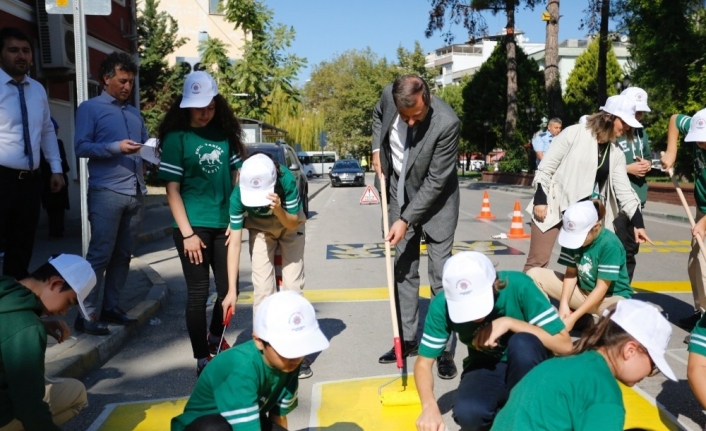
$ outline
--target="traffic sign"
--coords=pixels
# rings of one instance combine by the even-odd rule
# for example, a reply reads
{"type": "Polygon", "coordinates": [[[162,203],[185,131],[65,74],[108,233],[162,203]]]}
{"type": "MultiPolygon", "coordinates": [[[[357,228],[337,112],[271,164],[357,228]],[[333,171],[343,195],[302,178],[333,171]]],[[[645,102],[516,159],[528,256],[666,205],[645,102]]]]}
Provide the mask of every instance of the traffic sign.
{"type": "MultiPolygon", "coordinates": [[[[111,15],[111,0],[92,0],[82,3],[84,15],[111,15]]],[[[46,0],[46,10],[48,14],[74,14],[74,0],[46,0]]]]}
{"type": "Polygon", "coordinates": [[[360,199],[360,204],[378,204],[380,203],[379,199],[372,186],[368,185],[360,199]]]}
{"type": "Polygon", "coordinates": [[[327,143],[327,135],[325,131],[322,131],[319,136],[319,146],[322,148],[326,147],[327,143]]]}

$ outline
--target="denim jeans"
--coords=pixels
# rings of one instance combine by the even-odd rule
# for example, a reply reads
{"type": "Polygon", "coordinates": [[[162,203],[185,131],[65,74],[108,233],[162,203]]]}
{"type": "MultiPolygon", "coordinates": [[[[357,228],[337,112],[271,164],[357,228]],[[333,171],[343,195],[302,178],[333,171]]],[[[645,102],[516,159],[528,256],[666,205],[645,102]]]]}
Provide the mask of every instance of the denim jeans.
{"type": "Polygon", "coordinates": [[[97,277],[96,286],[84,301],[88,313],[97,312],[101,284],[104,280],[102,309],[113,309],[119,305],[119,292],[124,286],[128,275],[133,246],[142,214],[143,197],[141,192],[134,196],[121,194],[105,188],[90,187],[88,198],[89,219],[91,231],[91,237],[86,260],[92,265],[97,277]]]}
{"type": "Polygon", "coordinates": [[[499,362],[478,367],[465,369],[454,401],[453,412],[453,418],[461,427],[461,431],[472,431],[489,430],[499,409],[505,404],[511,390],[530,370],[549,357],[549,352],[535,335],[527,333],[517,333],[509,338],[506,352],[507,356],[507,362],[499,362]]]}

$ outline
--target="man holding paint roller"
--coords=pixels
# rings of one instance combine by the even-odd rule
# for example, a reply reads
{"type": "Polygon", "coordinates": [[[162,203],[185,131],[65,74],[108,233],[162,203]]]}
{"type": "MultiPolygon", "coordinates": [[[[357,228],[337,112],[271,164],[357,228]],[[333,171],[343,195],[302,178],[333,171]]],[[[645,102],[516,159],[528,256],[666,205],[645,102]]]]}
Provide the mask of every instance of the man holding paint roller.
{"type": "MultiPolygon", "coordinates": [[[[420,237],[425,233],[428,255],[429,281],[433,295],[442,290],[441,279],[444,262],[450,257],[459,211],[459,189],[456,168],[460,122],[453,109],[439,99],[431,96],[427,83],[418,75],[406,75],[398,78],[384,89],[373,113],[373,166],[376,173],[376,185],[380,175],[384,175],[389,203],[388,211],[390,227],[387,239],[395,247],[394,280],[398,299],[398,319],[401,323],[402,353],[404,357],[417,355],[418,347],[416,336],[419,318],[419,277],[420,237]]],[[[445,380],[457,376],[450,339],[438,358],[438,375],[445,380]]],[[[379,357],[379,363],[393,363],[397,360],[394,348],[379,357]]]]}
{"type": "Polygon", "coordinates": [[[478,252],[460,252],[448,259],[443,270],[443,291],[432,299],[426,319],[418,357],[415,363],[414,376],[422,406],[422,413],[416,422],[418,431],[443,431],[445,427],[433,390],[432,363],[442,351],[452,332],[457,332],[460,341],[468,347],[468,355],[464,360],[464,369],[454,402],[453,418],[463,431],[489,429],[497,413],[507,400],[511,389],[535,366],[550,357],[551,353],[568,354],[572,348],[571,338],[556,310],[526,274],[516,271],[497,271],[488,257],[478,252]]]}
{"type": "Polygon", "coordinates": [[[686,135],[683,141],[696,143],[694,150],[694,163],[695,181],[694,194],[697,208],[695,224],[692,229],[694,237],[688,261],[688,272],[694,299],[694,314],[679,320],[677,325],[690,332],[701,318],[706,308],[706,259],[701,255],[696,237],[698,235],[703,239],[706,232],[706,174],[706,109],[702,109],[692,117],[680,114],[672,115],[669,122],[667,141],[667,150],[662,156],[661,160],[664,171],[669,171],[674,165],[677,153],[677,141],[680,133],[686,135]]]}

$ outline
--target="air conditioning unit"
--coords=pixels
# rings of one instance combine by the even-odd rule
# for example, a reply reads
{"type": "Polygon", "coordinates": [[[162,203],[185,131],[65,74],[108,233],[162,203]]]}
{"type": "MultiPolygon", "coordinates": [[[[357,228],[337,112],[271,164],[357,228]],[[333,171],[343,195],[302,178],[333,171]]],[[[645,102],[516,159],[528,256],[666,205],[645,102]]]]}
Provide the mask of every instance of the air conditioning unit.
{"type": "Polygon", "coordinates": [[[41,64],[43,68],[68,68],[73,69],[75,66],[75,52],[73,24],[73,15],[49,14],[46,11],[45,1],[37,0],[37,18],[39,35],[41,64]]]}

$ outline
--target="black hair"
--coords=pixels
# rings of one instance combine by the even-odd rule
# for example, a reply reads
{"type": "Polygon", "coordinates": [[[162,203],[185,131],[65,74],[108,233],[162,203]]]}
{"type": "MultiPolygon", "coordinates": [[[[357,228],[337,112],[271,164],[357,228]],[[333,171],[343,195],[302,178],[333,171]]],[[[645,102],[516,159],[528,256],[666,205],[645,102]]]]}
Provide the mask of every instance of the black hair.
{"type": "Polygon", "coordinates": [[[417,99],[416,96],[421,92],[423,101],[425,106],[430,106],[430,90],[425,80],[421,76],[411,74],[401,76],[394,81],[392,89],[393,100],[397,108],[409,108],[415,105],[417,99]]]}
{"type": "Polygon", "coordinates": [[[126,53],[117,51],[108,55],[101,63],[99,69],[99,74],[102,80],[106,75],[110,78],[114,77],[116,68],[117,68],[123,71],[129,72],[135,75],[138,73],[138,67],[133,58],[133,57],[126,53]]]}
{"type": "Polygon", "coordinates": [[[40,281],[48,281],[52,277],[56,276],[64,279],[64,284],[60,290],[62,292],[66,291],[72,288],[64,278],[52,264],[48,262],[46,262],[36,269],[30,274],[30,278],[40,281]]]}
{"type": "MultiPolygon", "coordinates": [[[[215,105],[215,114],[210,124],[214,126],[225,134],[229,144],[230,151],[239,155],[241,159],[246,159],[247,151],[242,139],[242,129],[232,109],[226,100],[222,95],[219,94],[214,97],[215,105]]],[[[157,155],[161,154],[164,139],[169,132],[182,130],[183,131],[189,129],[190,119],[190,115],[189,108],[179,108],[184,95],[179,95],[172,104],[158,128],[158,143],[155,151],[157,155]]]]}
{"type": "Polygon", "coordinates": [[[5,40],[11,39],[15,39],[27,42],[30,46],[31,50],[32,43],[29,37],[23,32],[17,28],[13,27],[5,27],[0,30],[0,52],[4,47],[5,40]]]}
{"type": "Polygon", "coordinates": [[[232,427],[226,419],[220,414],[211,414],[209,415],[201,416],[195,420],[185,428],[185,431],[231,431],[232,427]]]}

